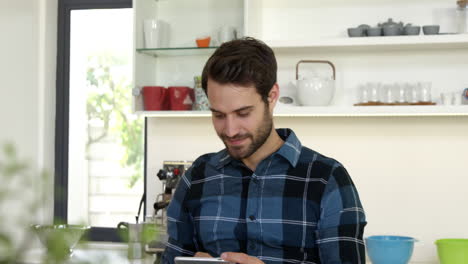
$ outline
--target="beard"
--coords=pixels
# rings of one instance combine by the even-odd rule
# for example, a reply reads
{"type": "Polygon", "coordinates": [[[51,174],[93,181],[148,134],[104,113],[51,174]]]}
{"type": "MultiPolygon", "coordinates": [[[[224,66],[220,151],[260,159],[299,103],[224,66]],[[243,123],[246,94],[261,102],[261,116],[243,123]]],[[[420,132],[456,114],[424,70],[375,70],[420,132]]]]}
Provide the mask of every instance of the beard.
{"type": "Polygon", "coordinates": [[[239,134],[232,137],[229,137],[224,134],[221,134],[220,137],[222,140],[231,157],[238,160],[244,159],[250,156],[258,150],[266,141],[270,135],[272,130],[273,124],[272,117],[269,112],[266,106],[265,109],[262,122],[253,133],[249,133],[239,134]],[[238,140],[247,139],[250,138],[251,142],[248,146],[230,146],[225,142],[228,140],[238,140]]]}

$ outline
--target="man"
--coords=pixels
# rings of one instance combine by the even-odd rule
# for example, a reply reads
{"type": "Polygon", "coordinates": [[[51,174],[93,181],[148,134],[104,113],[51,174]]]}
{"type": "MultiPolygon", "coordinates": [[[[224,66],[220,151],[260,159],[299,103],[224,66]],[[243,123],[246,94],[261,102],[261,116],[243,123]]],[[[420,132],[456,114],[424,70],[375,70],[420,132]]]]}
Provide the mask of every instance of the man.
{"type": "Polygon", "coordinates": [[[263,43],[252,38],[245,38],[224,43],[210,58],[203,69],[202,84],[210,103],[214,128],[226,148],[217,153],[206,154],[198,158],[181,179],[168,210],[168,229],[169,239],[162,259],[163,263],[173,263],[176,256],[208,256],[219,257],[231,262],[244,264],[273,263],[365,263],[365,252],[362,237],[366,221],[357,191],[347,172],[340,163],[303,146],[291,129],[274,129],[272,114],[279,95],[279,88],[276,81],[277,65],[273,51],[263,43]]]}

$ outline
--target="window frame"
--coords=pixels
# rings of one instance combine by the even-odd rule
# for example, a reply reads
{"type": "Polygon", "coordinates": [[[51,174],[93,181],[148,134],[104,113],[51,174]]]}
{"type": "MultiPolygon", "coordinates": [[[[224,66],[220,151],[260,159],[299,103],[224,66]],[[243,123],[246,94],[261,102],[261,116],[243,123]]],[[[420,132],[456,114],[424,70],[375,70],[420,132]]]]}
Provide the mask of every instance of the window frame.
{"type": "MultiPolygon", "coordinates": [[[[54,223],[68,223],[68,179],[69,125],[69,91],[70,61],[70,33],[71,11],[74,10],[97,9],[132,8],[132,0],[58,0],[57,52],[56,87],[56,106],[55,151],[54,203],[54,223]]],[[[102,241],[121,242],[121,238],[117,233],[117,228],[97,227],[91,227],[87,239],[91,241],[102,241]]],[[[147,119],[145,117],[144,132],[144,189],[142,193],[144,198],[146,187],[146,137],[147,133],[146,128],[147,119]]],[[[146,213],[146,203],[142,211],[146,213]]]]}

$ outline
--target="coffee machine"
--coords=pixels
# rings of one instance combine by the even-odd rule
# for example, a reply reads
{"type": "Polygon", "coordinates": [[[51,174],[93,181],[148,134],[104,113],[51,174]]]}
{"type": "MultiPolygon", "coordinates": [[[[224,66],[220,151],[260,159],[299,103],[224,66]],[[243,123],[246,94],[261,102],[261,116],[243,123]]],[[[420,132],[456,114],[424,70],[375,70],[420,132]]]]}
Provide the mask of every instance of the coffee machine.
{"type": "Polygon", "coordinates": [[[184,174],[187,169],[191,166],[192,162],[190,161],[164,161],[162,167],[157,174],[158,179],[162,182],[162,191],[157,195],[155,203],[153,204],[154,212],[154,219],[156,219],[157,223],[163,225],[161,226],[166,226],[166,209],[169,204],[172,197],[173,191],[177,186],[180,179],[184,174]]]}

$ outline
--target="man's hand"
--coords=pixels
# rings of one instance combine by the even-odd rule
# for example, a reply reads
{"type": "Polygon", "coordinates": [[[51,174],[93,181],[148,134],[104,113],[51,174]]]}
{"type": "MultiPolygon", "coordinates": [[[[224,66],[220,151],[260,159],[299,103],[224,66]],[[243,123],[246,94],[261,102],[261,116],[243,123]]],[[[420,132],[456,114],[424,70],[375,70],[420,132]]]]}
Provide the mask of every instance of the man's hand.
{"type": "Polygon", "coordinates": [[[195,252],[197,253],[193,256],[196,257],[208,257],[212,258],[213,257],[209,254],[204,252],[195,252]]]}
{"type": "Polygon", "coordinates": [[[224,252],[226,253],[222,253],[221,258],[226,261],[234,263],[245,264],[264,264],[264,262],[259,259],[255,257],[253,257],[243,253],[229,252],[224,252]]]}

